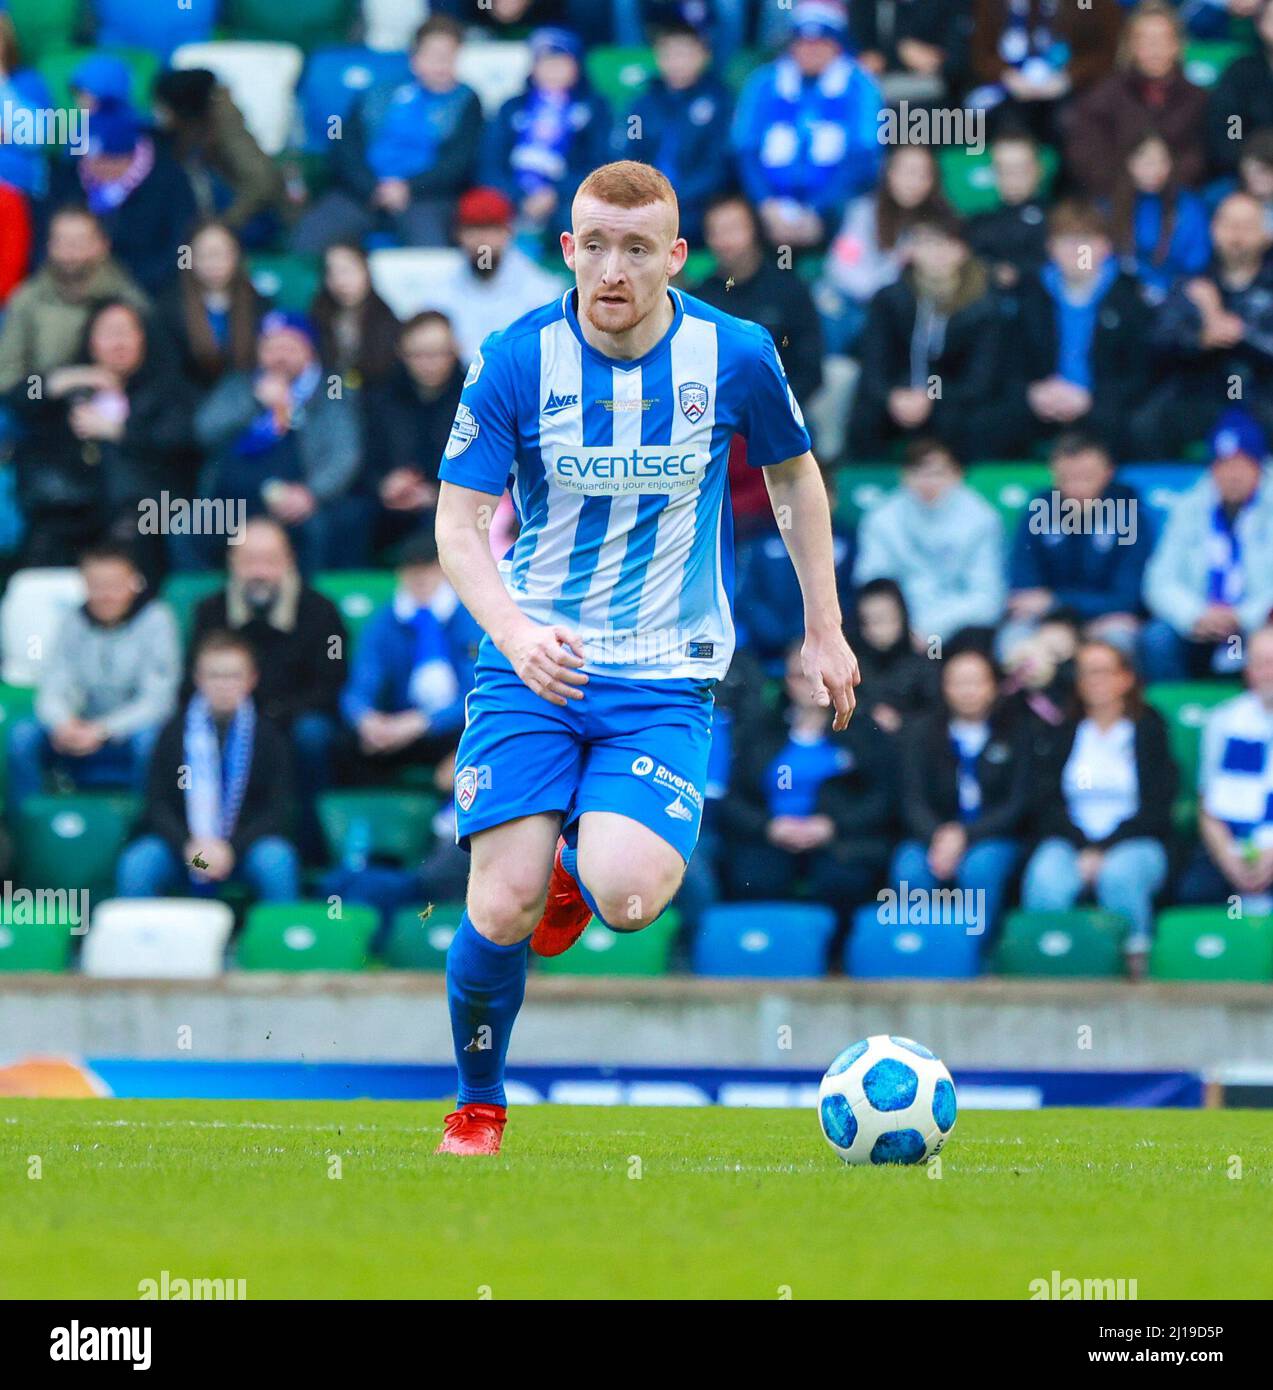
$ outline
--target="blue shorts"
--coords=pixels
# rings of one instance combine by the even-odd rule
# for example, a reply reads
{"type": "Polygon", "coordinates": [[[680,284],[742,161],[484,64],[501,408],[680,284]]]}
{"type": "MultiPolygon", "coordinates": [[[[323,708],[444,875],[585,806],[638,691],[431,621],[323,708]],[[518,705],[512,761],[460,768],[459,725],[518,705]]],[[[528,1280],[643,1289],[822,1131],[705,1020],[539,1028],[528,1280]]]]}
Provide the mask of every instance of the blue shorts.
{"type": "Polygon", "coordinates": [[[634,819],[671,844],[688,863],[700,830],[711,740],[712,682],[683,679],[638,681],[591,674],[582,699],[563,708],[549,703],[526,687],[500,652],[484,639],[476,668],[476,685],[468,698],[466,725],[456,755],[455,801],[457,842],[467,849],[470,835],[511,820],[539,813],[561,813],[566,832],[586,811],[609,811],[634,819]]]}

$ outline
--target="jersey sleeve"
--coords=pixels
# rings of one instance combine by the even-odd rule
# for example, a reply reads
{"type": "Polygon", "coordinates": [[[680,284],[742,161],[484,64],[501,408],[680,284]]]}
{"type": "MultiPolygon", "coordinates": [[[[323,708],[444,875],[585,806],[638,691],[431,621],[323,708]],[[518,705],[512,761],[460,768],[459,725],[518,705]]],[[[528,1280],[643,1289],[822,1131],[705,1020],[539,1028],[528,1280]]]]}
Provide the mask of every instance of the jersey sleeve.
{"type": "Polygon", "coordinates": [[[760,467],[776,464],[808,452],[811,446],[800,407],[790,387],[780,357],[768,332],[762,331],[763,340],[752,371],[748,390],[745,435],[748,444],[747,459],[750,465],[760,467]]]}
{"type": "Polygon", "coordinates": [[[491,495],[503,494],[514,463],[517,441],[514,383],[509,347],[495,334],[486,339],[470,365],[438,473],[441,480],[491,495]]]}

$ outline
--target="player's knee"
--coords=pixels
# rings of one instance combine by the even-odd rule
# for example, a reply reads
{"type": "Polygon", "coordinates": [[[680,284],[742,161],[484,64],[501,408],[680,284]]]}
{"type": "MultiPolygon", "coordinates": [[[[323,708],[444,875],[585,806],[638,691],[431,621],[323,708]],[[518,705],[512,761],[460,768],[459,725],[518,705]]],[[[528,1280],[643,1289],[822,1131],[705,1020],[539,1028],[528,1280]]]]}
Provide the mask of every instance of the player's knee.
{"type": "Polygon", "coordinates": [[[545,893],[542,885],[514,877],[498,881],[488,881],[478,884],[471,882],[468,905],[470,919],[479,933],[497,944],[513,944],[524,939],[532,933],[543,912],[545,893]]]}
{"type": "Polygon", "coordinates": [[[651,924],[661,914],[675,890],[675,885],[651,882],[646,884],[630,884],[593,895],[603,921],[617,931],[638,931],[651,924]]]}

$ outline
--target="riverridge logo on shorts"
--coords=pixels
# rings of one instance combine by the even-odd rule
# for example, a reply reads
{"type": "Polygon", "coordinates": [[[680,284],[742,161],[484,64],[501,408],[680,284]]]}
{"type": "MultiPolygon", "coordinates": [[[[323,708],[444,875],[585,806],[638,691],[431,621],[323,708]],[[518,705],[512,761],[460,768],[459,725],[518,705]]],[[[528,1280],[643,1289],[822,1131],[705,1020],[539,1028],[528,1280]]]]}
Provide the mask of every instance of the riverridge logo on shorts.
{"type": "Polygon", "coordinates": [[[463,769],[456,775],[455,784],[455,791],[457,803],[462,811],[467,812],[474,803],[478,788],[478,773],[475,767],[470,766],[463,769]]]}
{"type": "Polygon", "coordinates": [[[646,755],[640,755],[631,764],[633,774],[640,777],[651,777],[655,786],[674,792],[674,801],[666,807],[667,814],[677,819],[692,819],[696,809],[701,812],[702,806],[702,795],[692,782],[646,755]],[[688,798],[693,804],[693,808],[685,805],[683,798],[688,798]]]}

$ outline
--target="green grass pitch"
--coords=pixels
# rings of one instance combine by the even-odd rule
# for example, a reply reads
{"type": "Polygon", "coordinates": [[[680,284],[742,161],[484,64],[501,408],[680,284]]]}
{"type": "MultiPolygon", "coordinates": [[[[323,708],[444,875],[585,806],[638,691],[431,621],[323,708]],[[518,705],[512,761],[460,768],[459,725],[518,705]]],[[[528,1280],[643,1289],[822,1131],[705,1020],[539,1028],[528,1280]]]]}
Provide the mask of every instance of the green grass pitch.
{"type": "Polygon", "coordinates": [[[984,1112],[961,1115],[936,1179],[923,1168],[845,1168],[825,1145],[810,1111],[533,1106],[514,1111],[500,1158],[468,1160],[433,1156],[444,1105],[378,1102],[0,1101],[0,1297],[137,1297],[139,1281],[159,1277],[246,1279],[248,1298],[331,1297],[430,1298],[1027,1298],[1032,1278],[1136,1278],[1139,1297],[1269,1298],[1273,1293],[1267,1234],[1273,1227],[1273,1116],[1243,1111],[1100,1111],[984,1112]]]}

